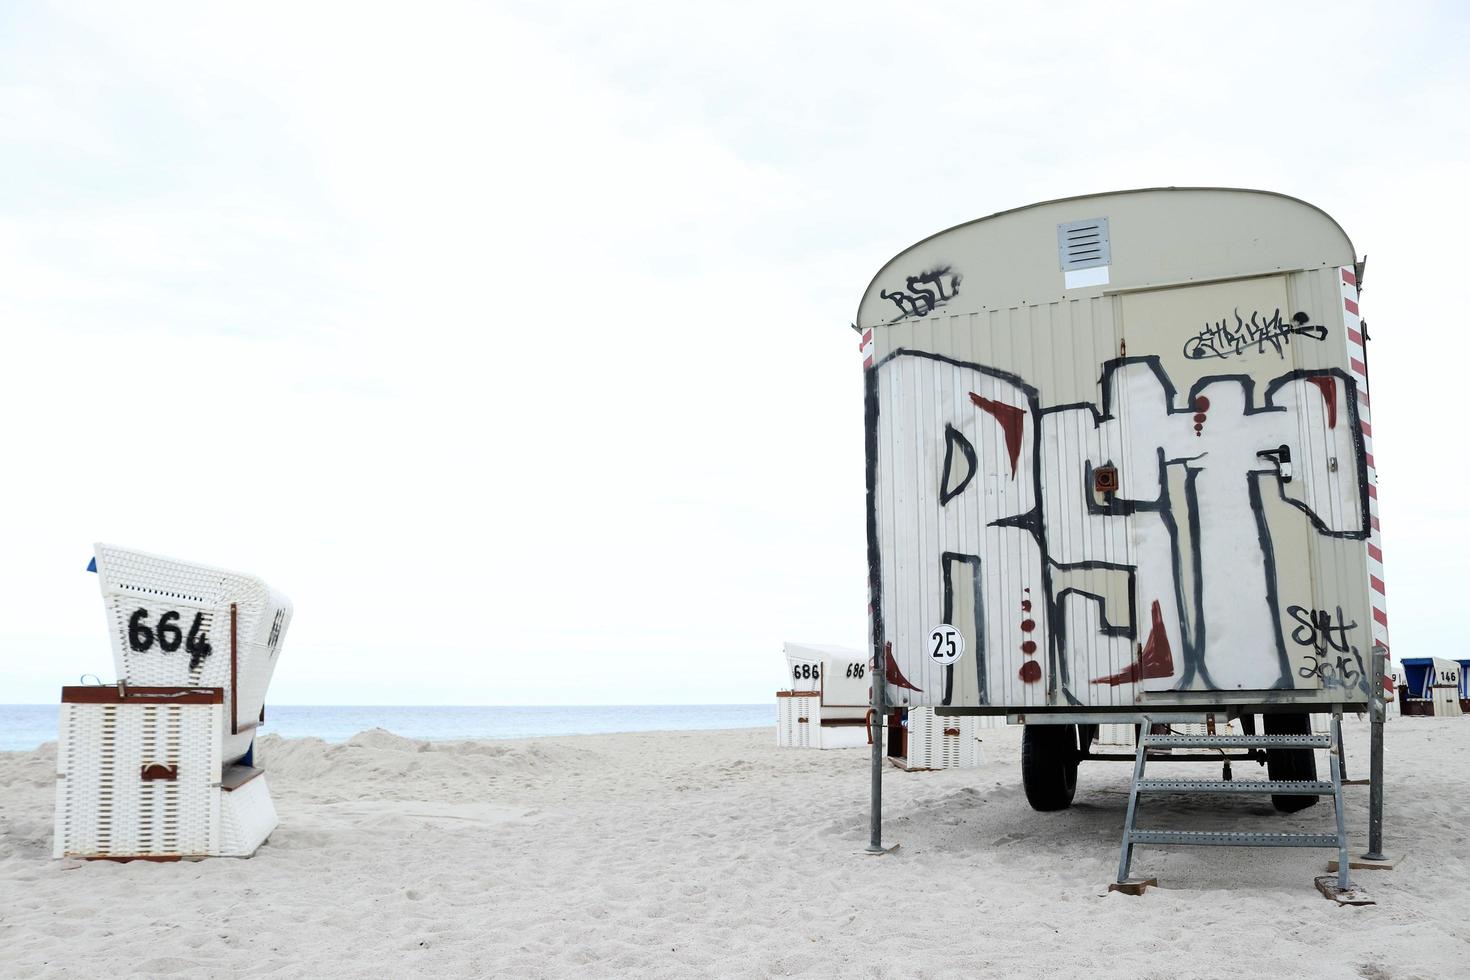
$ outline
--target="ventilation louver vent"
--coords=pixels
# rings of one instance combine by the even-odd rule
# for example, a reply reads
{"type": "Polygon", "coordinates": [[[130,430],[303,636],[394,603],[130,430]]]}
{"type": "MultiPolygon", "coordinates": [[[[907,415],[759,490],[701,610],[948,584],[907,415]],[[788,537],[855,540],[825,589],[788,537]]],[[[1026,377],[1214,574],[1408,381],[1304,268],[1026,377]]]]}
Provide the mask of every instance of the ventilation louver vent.
{"type": "Polygon", "coordinates": [[[1101,267],[1110,265],[1110,251],[1108,221],[1106,217],[1062,224],[1058,226],[1058,239],[1060,263],[1063,271],[1101,267]]]}

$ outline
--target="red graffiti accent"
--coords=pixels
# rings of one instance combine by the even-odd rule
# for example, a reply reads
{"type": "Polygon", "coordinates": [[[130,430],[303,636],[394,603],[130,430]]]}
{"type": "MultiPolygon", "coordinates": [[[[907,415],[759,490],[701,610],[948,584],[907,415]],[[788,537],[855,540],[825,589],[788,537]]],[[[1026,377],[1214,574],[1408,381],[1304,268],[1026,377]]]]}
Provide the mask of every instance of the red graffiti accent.
{"type": "Polygon", "coordinates": [[[1171,677],[1174,673],[1172,651],[1164,625],[1159,600],[1152,603],[1150,632],[1146,642],[1139,650],[1138,659],[1122,672],[1105,677],[1094,679],[1092,684],[1108,684],[1112,686],[1128,683],[1136,683],[1145,678],[1171,677]]]}
{"type": "Polygon", "coordinates": [[[1326,405],[1328,428],[1335,428],[1337,419],[1336,379],[1332,375],[1307,377],[1306,380],[1320,389],[1326,405]]]}
{"type": "Polygon", "coordinates": [[[1035,654],[1037,647],[1036,643],[1031,640],[1025,640],[1021,646],[1021,650],[1025,655],[1030,656],[1035,654]]]}
{"type": "Polygon", "coordinates": [[[1210,407],[1210,401],[1206,396],[1200,395],[1195,398],[1194,402],[1194,406],[1197,412],[1203,413],[1208,411],[1210,407]]]}
{"type": "Polygon", "coordinates": [[[1197,423],[1203,424],[1207,420],[1207,416],[1203,413],[1198,413],[1193,416],[1193,420],[1197,423]]]}
{"type": "Polygon", "coordinates": [[[994,417],[1001,427],[1003,431],[1011,466],[1013,480],[1016,475],[1026,412],[1020,408],[985,398],[971,391],[969,396],[974,404],[994,417]]]}
{"type": "Polygon", "coordinates": [[[1193,417],[1194,427],[1197,437],[1202,437],[1202,431],[1203,425],[1207,420],[1207,413],[1210,406],[1209,400],[1206,396],[1200,395],[1195,398],[1193,403],[1196,413],[1193,417]]]}
{"type": "Polygon", "coordinates": [[[1032,660],[1024,662],[1019,671],[1019,677],[1025,683],[1029,684],[1038,682],[1041,679],[1042,673],[1041,667],[1037,661],[1032,660]]]}
{"type": "Polygon", "coordinates": [[[918,688],[910,683],[902,674],[892,656],[892,645],[889,641],[885,646],[885,663],[886,667],[885,674],[887,683],[896,687],[907,689],[922,693],[922,689],[918,688]]]}
{"type": "Polygon", "coordinates": [[[1163,620],[1159,601],[1152,602],[1150,634],[1141,654],[1144,678],[1171,677],[1174,673],[1174,667],[1171,648],[1163,620]]]}
{"type": "Polygon", "coordinates": [[[1034,620],[1028,618],[1022,621],[1020,625],[1021,630],[1028,633],[1033,631],[1036,625],[1034,620]]]}
{"type": "Polygon", "coordinates": [[[1032,604],[1031,600],[1027,599],[1023,599],[1021,603],[1021,607],[1022,611],[1029,612],[1032,608],[1032,604]]]}

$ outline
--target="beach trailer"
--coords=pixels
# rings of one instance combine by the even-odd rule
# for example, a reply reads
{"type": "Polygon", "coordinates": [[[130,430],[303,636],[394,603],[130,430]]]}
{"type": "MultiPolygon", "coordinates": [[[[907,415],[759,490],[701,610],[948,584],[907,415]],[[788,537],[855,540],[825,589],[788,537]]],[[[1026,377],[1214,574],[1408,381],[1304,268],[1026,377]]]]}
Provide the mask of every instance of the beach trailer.
{"type": "Polygon", "coordinates": [[[264,701],[292,616],[292,602],[257,578],[99,543],[90,570],[98,574],[118,680],[115,684],[63,687],[58,748],[54,857],[167,860],[213,856],[251,856],[275,827],[278,819],[253,748],[256,730],[264,718],[264,701]]]}
{"type": "MultiPolygon", "coordinates": [[[[1100,724],[1239,724],[1244,733],[1263,741],[1271,779],[1316,782],[1309,714],[1363,710],[1388,678],[1372,674],[1373,650],[1388,646],[1364,324],[1358,306],[1363,269],[1346,234],[1327,213],[1298,199],[1262,191],[1212,188],[1158,188],[1061,199],[994,214],[924,238],[883,265],[862,296],[855,322],[864,373],[870,638],[887,709],[933,708],[939,716],[1002,715],[1024,723],[1022,779],[1033,808],[1065,809],[1100,724]]],[[[1272,797],[1279,809],[1299,809],[1317,797],[1306,793],[1272,797]]]]}
{"type": "Polygon", "coordinates": [[[828,749],[860,747],[870,744],[867,723],[870,707],[869,654],[854,648],[789,642],[784,644],[787,685],[777,692],[777,746],[828,749]]]}
{"type": "Polygon", "coordinates": [[[1405,682],[1400,692],[1401,714],[1459,717],[1465,713],[1461,703],[1464,696],[1465,672],[1462,662],[1439,658],[1407,658],[1399,662],[1404,672],[1405,682]]]}

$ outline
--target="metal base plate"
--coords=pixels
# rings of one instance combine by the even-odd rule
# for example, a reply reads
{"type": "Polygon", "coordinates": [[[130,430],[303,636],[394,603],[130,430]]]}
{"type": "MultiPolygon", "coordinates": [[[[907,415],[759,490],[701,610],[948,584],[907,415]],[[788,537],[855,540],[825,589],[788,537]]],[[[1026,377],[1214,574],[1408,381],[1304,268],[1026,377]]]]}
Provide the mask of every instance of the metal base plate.
{"type": "Polygon", "coordinates": [[[1324,896],[1335,901],[1340,905],[1352,905],[1356,906],[1377,904],[1359,887],[1351,885],[1346,889],[1342,889],[1337,886],[1337,875],[1317,876],[1314,881],[1317,888],[1324,896]]]}

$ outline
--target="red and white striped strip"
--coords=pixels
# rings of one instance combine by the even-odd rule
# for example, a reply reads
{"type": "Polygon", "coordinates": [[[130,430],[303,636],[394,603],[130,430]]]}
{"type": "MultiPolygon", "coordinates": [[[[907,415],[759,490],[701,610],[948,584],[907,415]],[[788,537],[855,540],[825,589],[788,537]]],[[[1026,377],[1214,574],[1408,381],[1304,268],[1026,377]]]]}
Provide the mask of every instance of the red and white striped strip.
{"type": "Polygon", "coordinates": [[[874,358],[873,337],[873,330],[870,328],[863,332],[859,347],[860,352],[864,358],[863,363],[863,367],[865,370],[872,367],[874,358]]]}
{"type": "MultiPolygon", "coordinates": [[[[1359,401],[1358,414],[1367,466],[1367,481],[1370,534],[1367,543],[1367,569],[1369,577],[1373,640],[1389,647],[1388,619],[1386,610],[1385,583],[1377,491],[1376,467],[1373,452],[1370,399],[1362,323],[1359,315],[1357,279],[1353,267],[1340,267],[1340,283],[1342,292],[1343,316],[1350,372],[1356,383],[1359,401]]],[[[1385,688],[1392,691],[1391,673],[1383,679],[1385,688]]]]}

